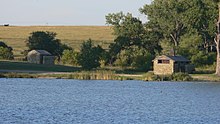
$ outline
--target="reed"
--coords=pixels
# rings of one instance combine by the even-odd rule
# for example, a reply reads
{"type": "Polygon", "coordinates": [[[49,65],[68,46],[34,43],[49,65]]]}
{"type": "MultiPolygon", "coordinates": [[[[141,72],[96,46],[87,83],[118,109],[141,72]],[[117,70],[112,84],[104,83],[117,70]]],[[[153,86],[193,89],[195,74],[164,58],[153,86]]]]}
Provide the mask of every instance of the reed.
{"type": "Polygon", "coordinates": [[[70,74],[68,77],[69,79],[73,79],[86,80],[127,80],[127,78],[125,77],[119,76],[112,71],[82,71],[84,72],[79,72],[70,74]]]}
{"type": "Polygon", "coordinates": [[[37,78],[37,76],[31,74],[25,73],[5,73],[0,75],[3,75],[4,78],[37,78]]]}

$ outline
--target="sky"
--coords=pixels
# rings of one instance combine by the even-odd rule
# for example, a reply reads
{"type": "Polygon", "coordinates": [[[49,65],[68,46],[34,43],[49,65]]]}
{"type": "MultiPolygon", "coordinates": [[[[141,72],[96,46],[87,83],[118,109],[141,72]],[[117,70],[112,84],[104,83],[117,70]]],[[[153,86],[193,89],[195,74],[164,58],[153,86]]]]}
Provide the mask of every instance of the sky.
{"type": "Polygon", "coordinates": [[[142,7],[146,4],[150,4],[152,0],[0,0],[1,5],[0,14],[0,25],[6,24],[15,25],[54,25],[101,25],[99,26],[105,25],[105,16],[109,13],[116,13],[122,11],[125,13],[129,12],[133,14],[133,16],[137,17],[144,21],[147,20],[145,16],[141,14],[138,9],[142,7]]]}

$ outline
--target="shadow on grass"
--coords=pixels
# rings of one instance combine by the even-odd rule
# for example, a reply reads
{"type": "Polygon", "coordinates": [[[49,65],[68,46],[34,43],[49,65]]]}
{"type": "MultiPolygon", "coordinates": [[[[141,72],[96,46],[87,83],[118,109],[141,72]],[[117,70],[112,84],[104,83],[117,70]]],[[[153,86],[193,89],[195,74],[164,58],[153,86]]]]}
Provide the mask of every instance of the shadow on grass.
{"type": "Polygon", "coordinates": [[[24,70],[39,71],[56,72],[72,72],[79,71],[82,69],[78,67],[69,66],[57,65],[50,65],[34,64],[25,62],[21,62],[7,61],[0,61],[0,69],[3,70],[24,70]]]}
{"type": "Polygon", "coordinates": [[[213,70],[198,70],[200,71],[196,71],[192,74],[214,74],[216,72],[213,70]]]}

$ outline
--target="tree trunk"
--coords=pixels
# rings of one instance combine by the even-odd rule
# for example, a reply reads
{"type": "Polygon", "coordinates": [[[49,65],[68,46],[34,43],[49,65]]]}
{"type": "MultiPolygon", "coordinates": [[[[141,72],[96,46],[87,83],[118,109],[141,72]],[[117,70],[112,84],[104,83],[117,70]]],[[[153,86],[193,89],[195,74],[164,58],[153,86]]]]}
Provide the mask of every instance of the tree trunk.
{"type": "Polygon", "coordinates": [[[216,70],[216,75],[220,76],[220,2],[218,2],[218,6],[219,14],[217,25],[217,32],[215,40],[217,51],[217,55],[216,70]]]}

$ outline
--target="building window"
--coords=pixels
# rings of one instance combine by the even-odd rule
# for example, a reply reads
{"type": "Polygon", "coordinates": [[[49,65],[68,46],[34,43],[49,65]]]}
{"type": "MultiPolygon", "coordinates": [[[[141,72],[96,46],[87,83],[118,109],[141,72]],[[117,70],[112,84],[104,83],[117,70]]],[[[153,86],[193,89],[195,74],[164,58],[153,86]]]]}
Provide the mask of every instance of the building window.
{"type": "Polygon", "coordinates": [[[158,60],[158,64],[169,64],[171,62],[168,60],[158,60]]]}

